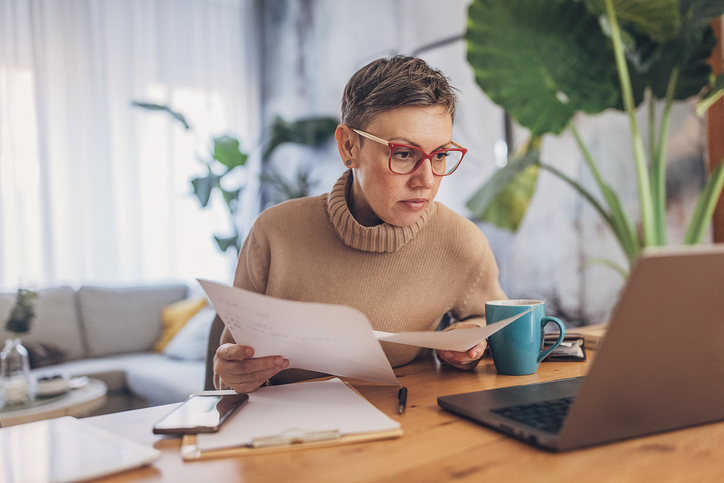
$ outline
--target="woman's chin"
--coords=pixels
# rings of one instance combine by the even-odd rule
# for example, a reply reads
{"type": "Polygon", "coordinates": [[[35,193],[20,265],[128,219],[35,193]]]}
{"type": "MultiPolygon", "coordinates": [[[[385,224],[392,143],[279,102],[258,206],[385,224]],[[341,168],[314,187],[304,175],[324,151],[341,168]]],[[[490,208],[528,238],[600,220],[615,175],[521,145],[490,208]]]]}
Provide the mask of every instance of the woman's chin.
{"type": "Polygon", "coordinates": [[[403,215],[398,215],[394,217],[389,220],[385,220],[388,224],[401,227],[406,227],[411,226],[417,223],[424,212],[425,211],[417,211],[419,212],[407,213],[403,215]]]}

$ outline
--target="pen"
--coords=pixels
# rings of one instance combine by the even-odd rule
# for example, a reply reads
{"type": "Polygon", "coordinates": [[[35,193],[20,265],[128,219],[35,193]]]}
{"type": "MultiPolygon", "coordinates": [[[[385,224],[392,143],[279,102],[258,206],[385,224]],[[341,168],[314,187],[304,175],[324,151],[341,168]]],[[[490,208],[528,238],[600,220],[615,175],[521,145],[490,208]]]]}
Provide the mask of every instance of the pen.
{"type": "Polygon", "coordinates": [[[406,387],[402,387],[398,392],[398,414],[402,414],[404,412],[406,407],[407,389],[406,387]]]}

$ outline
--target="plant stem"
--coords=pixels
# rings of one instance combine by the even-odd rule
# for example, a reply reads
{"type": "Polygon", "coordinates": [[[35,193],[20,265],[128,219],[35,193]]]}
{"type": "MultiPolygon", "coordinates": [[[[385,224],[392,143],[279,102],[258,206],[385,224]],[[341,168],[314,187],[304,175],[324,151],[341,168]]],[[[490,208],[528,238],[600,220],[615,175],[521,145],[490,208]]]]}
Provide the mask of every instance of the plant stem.
{"type": "Polygon", "coordinates": [[[587,147],[584,143],[574,123],[570,122],[569,127],[577,143],[579,148],[584,156],[584,160],[591,171],[599,187],[601,187],[606,184],[602,177],[594,160],[590,152],[587,147]]]}
{"type": "Polygon", "coordinates": [[[545,163],[541,162],[539,166],[555,175],[567,183],[586,199],[600,215],[609,225],[615,234],[614,222],[610,215],[600,203],[580,184],[553,166],[545,163]]]}
{"type": "Polygon", "coordinates": [[[649,136],[649,150],[651,159],[655,159],[656,146],[655,139],[655,129],[656,125],[655,112],[655,102],[653,93],[650,88],[647,88],[646,93],[648,112],[649,136]]]}
{"type": "Polygon", "coordinates": [[[684,239],[684,244],[700,244],[706,234],[720,194],[724,185],[724,162],[722,162],[712,171],[700,196],[687,232],[684,239]]]}
{"type": "Polygon", "coordinates": [[[600,215],[608,225],[614,234],[622,249],[627,256],[629,260],[635,259],[635,255],[639,251],[630,246],[629,241],[616,220],[616,218],[606,211],[604,207],[592,196],[590,192],[577,182],[556,168],[551,165],[539,162],[540,168],[545,169],[567,183],[586,199],[600,215]]]}
{"type": "Polygon", "coordinates": [[[654,208],[654,223],[656,231],[656,244],[661,245],[666,245],[666,160],[665,153],[667,136],[672,105],[679,73],[678,67],[674,67],[671,73],[668,83],[664,110],[661,122],[658,140],[658,145],[653,153],[651,171],[652,192],[654,208]]]}
{"type": "Polygon", "coordinates": [[[621,84],[624,105],[629,117],[634,153],[634,158],[638,181],[642,227],[643,231],[644,245],[651,245],[655,240],[655,236],[651,188],[643,143],[636,121],[634,100],[627,66],[624,53],[624,49],[621,34],[612,0],[605,0],[608,20],[610,24],[616,62],[621,84]]]}
{"type": "Polygon", "coordinates": [[[608,216],[609,223],[622,248],[630,261],[633,261],[637,256],[640,250],[640,244],[636,230],[628,215],[617,196],[604,180],[597,167],[590,152],[584,143],[574,124],[570,122],[569,127],[580,149],[589,168],[611,211],[608,216]]]}
{"type": "Polygon", "coordinates": [[[613,270],[623,277],[624,279],[628,279],[628,273],[626,269],[618,264],[608,259],[596,257],[591,259],[587,260],[581,268],[581,272],[592,266],[598,264],[605,266],[613,270]]]}

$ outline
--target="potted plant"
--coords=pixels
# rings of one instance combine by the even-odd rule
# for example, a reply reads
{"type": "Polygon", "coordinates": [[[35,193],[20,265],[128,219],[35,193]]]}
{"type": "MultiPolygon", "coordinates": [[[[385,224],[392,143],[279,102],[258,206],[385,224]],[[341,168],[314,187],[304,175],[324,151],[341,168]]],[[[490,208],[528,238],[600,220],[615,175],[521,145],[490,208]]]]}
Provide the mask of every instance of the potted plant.
{"type": "MultiPolygon", "coordinates": [[[[314,183],[310,178],[309,172],[301,170],[290,180],[270,165],[269,160],[273,152],[282,144],[291,143],[315,147],[321,146],[334,135],[338,120],[330,117],[315,117],[303,119],[289,123],[277,116],[269,129],[269,137],[265,145],[262,156],[264,170],[261,176],[262,186],[270,189],[261,196],[269,198],[263,205],[269,205],[293,198],[307,196],[314,183]]],[[[223,187],[223,179],[233,179],[231,173],[245,166],[250,153],[242,151],[240,141],[235,137],[224,135],[212,139],[213,147],[208,157],[196,156],[204,164],[207,174],[191,179],[193,192],[202,208],[206,208],[214,191],[218,191],[222,196],[228,211],[233,233],[229,236],[213,235],[219,250],[225,252],[230,248],[235,249],[237,258],[243,241],[237,221],[240,205],[239,197],[245,187],[244,183],[223,187]]],[[[182,124],[187,131],[192,129],[183,114],[165,105],[134,101],[131,105],[153,111],[165,111],[174,119],[182,124]]]]}
{"type": "MultiPolygon", "coordinates": [[[[722,94],[722,80],[713,78],[707,62],[717,42],[709,22],[724,13],[724,0],[648,0],[642,3],[623,0],[506,0],[476,0],[469,6],[467,30],[468,61],[474,70],[477,83],[490,98],[530,131],[530,139],[520,151],[512,154],[508,164],[493,175],[467,203],[468,208],[480,218],[513,231],[520,225],[535,188],[539,169],[547,170],[569,184],[591,204],[611,229],[630,265],[645,246],[666,245],[666,190],[665,149],[670,113],[673,102],[701,96],[700,113],[722,94]],[[640,207],[640,227],[634,222],[615,191],[606,181],[572,121],[576,113],[595,114],[608,109],[625,110],[629,120],[640,207]],[[545,134],[561,134],[566,128],[572,133],[594,178],[599,193],[592,192],[540,158],[540,141],[545,134]],[[647,105],[649,114],[648,157],[635,115],[636,107],[643,103],[647,105]],[[654,105],[658,98],[664,102],[662,117],[656,120],[654,105]]],[[[724,180],[724,163],[711,173],[701,194],[684,240],[685,245],[702,243],[724,180]]],[[[603,262],[625,275],[628,269],[608,261],[603,262]]]]}
{"type": "Polygon", "coordinates": [[[21,343],[20,335],[30,332],[31,323],[35,315],[33,303],[38,296],[37,292],[26,289],[20,288],[17,293],[16,301],[5,324],[5,329],[16,336],[7,339],[4,347],[0,353],[0,374],[5,391],[6,402],[10,405],[27,404],[33,401],[35,397],[35,381],[30,372],[30,368],[28,351],[21,343]]]}

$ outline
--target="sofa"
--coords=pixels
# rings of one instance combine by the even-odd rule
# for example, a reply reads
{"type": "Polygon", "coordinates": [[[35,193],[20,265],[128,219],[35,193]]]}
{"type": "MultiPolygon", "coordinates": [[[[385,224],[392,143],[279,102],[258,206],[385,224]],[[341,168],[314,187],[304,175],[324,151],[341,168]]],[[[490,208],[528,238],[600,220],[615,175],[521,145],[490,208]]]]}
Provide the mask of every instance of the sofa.
{"type": "MultiPolygon", "coordinates": [[[[68,286],[40,290],[34,305],[35,313],[30,332],[22,335],[21,340],[31,353],[40,350],[55,358],[50,365],[34,368],[33,372],[37,377],[61,374],[68,377],[87,376],[103,380],[108,385],[107,404],[95,414],[119,411],[182,401],[194,391],[204,389],[207,378],[206,362],[210,330],[216,314],[199,293],[192,299],[189,294],[189,287],[183,284],[116,288],[89,286],[83,286],[76,290],[68,286]],[[175,307],[182,307],[185,303],[188,320],[169,331],[167,315],[175,307]],[[189,312],[189,304],[199,308],[189,312]]],[[[3,341],[13,335],[5,331],[4,324],[16,299],[16,293],[0,294],[0,335],[3,341]]]]}

